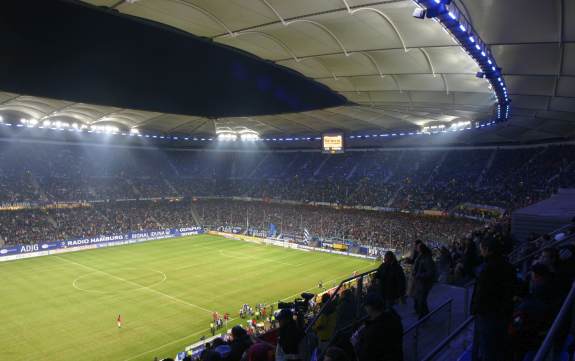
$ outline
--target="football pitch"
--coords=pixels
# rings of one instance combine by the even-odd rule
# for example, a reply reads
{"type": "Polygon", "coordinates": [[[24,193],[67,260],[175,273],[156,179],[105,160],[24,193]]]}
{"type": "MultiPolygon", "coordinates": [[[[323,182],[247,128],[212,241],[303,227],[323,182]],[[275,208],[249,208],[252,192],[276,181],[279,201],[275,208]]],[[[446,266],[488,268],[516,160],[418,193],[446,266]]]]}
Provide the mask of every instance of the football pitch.
{"type": "Polygon", "coordinates": [[[221,314],[228,312],[239,322],[238,312],[242,304],[274,303],[280,300],[291,300],[303,291],[316,292],[319,279],[329,288],[355,271],[363,272],[377,267],[372,261],[317,252],[306,252],[228,239],[220,236],[200,235],[64,254],[0,263],[0,360],[89,361],[151,361],[156,357],[173,357],[187,345],[197,342],[202,335],[210,336],[209,327],[213,310],[221,314]],[[116,318],[120,313],[125,323],[120,330],[116,325],[116,318]]]}

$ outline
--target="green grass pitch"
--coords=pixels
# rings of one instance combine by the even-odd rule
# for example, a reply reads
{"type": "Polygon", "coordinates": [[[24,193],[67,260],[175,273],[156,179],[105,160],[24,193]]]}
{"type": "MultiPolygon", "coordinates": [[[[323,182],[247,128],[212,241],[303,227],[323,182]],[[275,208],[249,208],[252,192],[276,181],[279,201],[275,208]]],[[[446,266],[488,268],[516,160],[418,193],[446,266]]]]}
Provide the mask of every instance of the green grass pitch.
{"type": "Polygon", "coordinates": [[[305,252],[227,239],[219,236],[200,235],[64,254],[0,263],[0,359],[15,361],[23,360],[70,361],[122,361],[153,360],[154,356],[172,357],[187,345],[197,342],[202,335],[210,336],[208,330],[212,311],[228,312],[236,319],[242,304],[273,303],[283,299],[290,300],[303,291],[315,292],[319,279],[329,286],[352,275],[353,271],[366,271],[376,266],[372,261],[317,252],[305,252]],[[115,323],[118,313],[124,318],[124,326],[119,330],[115,323]]]}

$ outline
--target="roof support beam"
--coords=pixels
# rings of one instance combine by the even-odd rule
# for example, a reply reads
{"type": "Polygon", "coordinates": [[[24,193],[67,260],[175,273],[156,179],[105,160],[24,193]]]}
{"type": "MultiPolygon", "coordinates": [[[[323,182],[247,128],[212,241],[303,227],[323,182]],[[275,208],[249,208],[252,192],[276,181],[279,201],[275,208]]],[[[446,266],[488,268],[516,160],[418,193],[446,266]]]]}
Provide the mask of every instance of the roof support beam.
{"type": "MultiPolygon", "coordinates": [[[[171,128],[164,132],[168,133],[176,130],[180,129],[186,126],[194,123],[201,119],[202,118],[194,118],[194,119],[186,121],[181,124],[180,124],[175,127],[171,128]]],[[[200,122],[201,124],[193,129],[192,131],[193,131],[199,127],[203,126],[208,120],[209,119],[206,119],[202,122],[200,122]]]]}
{"type": "Polygon", "coordinates": [[[560,55],[558,67],[555,78],[554,83],[553,96],[548,98],[547,106],[547,110],[550,110],[551,106],[551,100],[557,96],[558,87],[563,67],[565,47],[564,46],[564,31],[565,17],[564,12],[565,4],[565,0],[560,0],[559,5],[559,47],[560,55]]]}
{"type": "Polygon", "coordinates": [[[375,12],[377,14],[387,22],[392,28],[395,32],[399,39],[406,53],[408,50],[406,44],[398,28],[392,20],[382,11],[372,7],[362,7],[351,9],[349,5],[346,0],[342,0],[346,7],[349,14],[352,15],[361,11],[375,12]]]}
{"type": "Polygon", "coordinates": [[[17,95],[12,97],[11,97],[0,102],[0,105],[5,104],[22,96],[23,95],[17,95]]]}

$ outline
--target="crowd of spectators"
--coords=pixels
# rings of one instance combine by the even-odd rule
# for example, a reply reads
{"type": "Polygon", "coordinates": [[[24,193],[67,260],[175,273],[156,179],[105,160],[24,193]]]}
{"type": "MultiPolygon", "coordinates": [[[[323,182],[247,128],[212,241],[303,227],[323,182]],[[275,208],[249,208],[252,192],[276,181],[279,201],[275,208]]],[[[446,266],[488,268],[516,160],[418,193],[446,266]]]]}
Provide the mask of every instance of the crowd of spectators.
{"type": "Polygon", "coordinates": [[[311,236],[325,239],[350,240],[359,242],[363,245],[390,248],[405,253],[414,239],[420,238],[435,244],[450,243],[460,239],[482,225],[478,221],[462,218],[417,215],[395,212],[380,212],[312,206],[276,204],[271,203],[222,200],[198,200],[194,205],[203,224],[215,229],[222,227],[248,233],[269,235],[270,224],[274,224],[277,235],[302,239],[306,228],[311,236]]]}
{"type": "MultiPolygon", "coordinates": [[[[411,255],[403,260],[413,265],[409,268],[401,267],[391,251],[385,255],[383,262],[375,274],[372,286],[367,285],[367,294],[361,303],[367,308],[374,303],[381,305],[379,317],[387,310],[387,328],[381,323],[377,329],[379,337],[375,337],[370,344],[369,353],[380,358],[371,358],[359,351],[355,356],[359,360],[403,360],[402,356],[386,341],[395,340],[401,345],[401,328],[393,329],[394,305],[405,301],[406,296],[410,296],[416,312],[420,318],[427,314],[426,298],[435,281],[447,282],[455,269],[466,278],[466,285],[474,284],[470,304],[470,312],[474,317],[473,346],[470,350],[471,358],[483,361],[520,361],[532,358],[538,350],[561,307],[575,280],[575,244],[567,241],[575,234],[575,227],[566,228],[563,239],[567,242],[557,244],[558,239],[541,237],[544,241],[539,243],[539,250],[533,257],[525,259],[520,263],[510,264],[507,255],[512,251],[508,226],[504,224],[494,224],[474,232],[462,242],[443,247],[438,255],[431,257],[426,243],[416,240],[411,255]],[[369,295],[375,291],[378,296],[369,295]]],[[[561,322],[554,340],[552,359],[567,359],[566,355],[573,352],[573,344],[568,336],[573,334],[573,319],[569,318],[561,322]]],[[[326,347],[338,346],[349,358],[355,350],[345,347],[347,340],[337,337],[339,328],[334,326],[331,335],[323,337],[332,340],[326,347]]],[[[368,313],[367,324],[373,327],[378,324],[368,313]]],[[[354,326],[358,335],[367,326],[354,326]]]]}
{"type": "Polygon", "coordinates": [[[127,202],[120,202],[85,204],[69,208],[48,208],[7,211],[0,212],[0,239],[6,244],[23,244],[84,238],[141,231],[192,226],[196,225],[191,212],[189,202],[155,201],[129,201],[127,202]]]}
{"type": "Polygon", "coordinates": [[[303,240],[306,229],[310,238],[341,241],[348,240],[364,245],[393,249],[400,253],[408,252],[412,239],[422,238],[434,246],[451,243],[464,237],[482,224],[478,221],[462,218],[418,215],[394,212],[381,212],[303,205],[278,204],[250,201],[214,200],[195,200],[185,199],[179,201],[171,200],[107,202],[78,204],[74,207],[25,209],[0,212],[0,238],[9,244],[19,244],[72,239],[147,230],[182,227],[199,224],[214,230],[225,230],[252,235],[282,237],[286,239],[303,240]],[[274,233],[270,235],[270,228],[275,229],[274,233]],[[196,211],[196,220],[191,209],[196,211]]]}
{"type": "Polygon", "coordinates": [[[500,207],[508,211],[531,203],[547,196],[559,187],[573,186],[575,167],[575,145],[544,146],[527,148],[428,150],[411,149],[376,151],[355,151],[340,155],[330,155],[317,152],[256,152],[176,151],[157,149],[108,148],[86,145],[3,143],[0,147],[0,202],[60,201],[129,199],[186,196],[244,196],[263,198],[409,209],[451,211],[461,203],[468,203],[500,207]]]}

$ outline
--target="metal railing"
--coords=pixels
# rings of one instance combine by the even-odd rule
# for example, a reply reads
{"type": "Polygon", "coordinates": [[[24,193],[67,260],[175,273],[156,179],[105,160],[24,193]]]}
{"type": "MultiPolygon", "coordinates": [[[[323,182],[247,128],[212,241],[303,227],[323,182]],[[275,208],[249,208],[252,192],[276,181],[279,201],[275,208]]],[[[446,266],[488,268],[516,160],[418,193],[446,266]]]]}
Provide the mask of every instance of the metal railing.
{"type": "Polygon", "coordinates": [[[450,298],[414,324],[405,330],[403,335],[404,361],[415,361],[419,360],[420,355],[427,353],[435,347],[437,342],[442,339],[441,336],[446,337],[450,334],[452,325],[453,305],[453,299],[450,298]]]}
{"type": "Polygon", "coordinates": [[[358,319],[361,313],[361,300],[363,299],[364,287],[366,278],[371,275],[376,273],[378,269],[374,269],[348,278],[341,281],[335,289],[330,295],[328,301],[323,304],[320,310],[313,318],[308,324],[305,329],[305,333],[308,334],[312,329],[315,324],[321,315],[325,313],[328,307],[332,307],[335,301],[336,297],[343,288],[347,285],[351,283],[355,282],[355,295],[354,299],[356,307],[355,314],[355,319],[358,319]]]}
{"type": "MultiPolygon", "coordinates": [[[[437,338],[439,332],[445,331],[447,336],[451,330],[453,310],[453,299],[449,299],[434,309],[427,315],[404,331],[403,336],[404,361],[417,361],[420,355],[425,353],[434,347],[437,340],[442,340],[437,338]],[[442,316],[447,313],[446,317],[442,316]]],[[[344,335],[353,333],[354,329],[368,318],[364,316],[340,329],[335,331],[330,341],[330,345],[344,335]]]]}
{"type": "Polygon", "coordinates": [[[570,228],[573,224],[566,224],[557,229],[554,230],[546,235],[552,237],[552,242],[545,244],[543,244],[536,249],[528,253],[526,250],[530,243],[537,242],[543,240],[545,234],[539,237],[531,242],[523,242],[514,250],[508,255],[508,259],[509,259],[511,263],[520,263],[524,259],[528,258],[532,255],[541,252],[544,248],[548,247],[552,247],[557,244],[564,240],[555,241],[554,238],[558,233],[563,233],[570,228]]]}
{"type": "Polygon", "coordinates": [[[470,299],[473,293],[476,282],[474,279],[463,286],[464,290],[463,310],[464,314],[464,318],[467,319],[470,315],[470,304],[471,300],[470,299]]]}
{"type": "Polygon", "coordinates": [[[569,242],[575,239],[575,233],[566,236],[565,238],[558,240],[554,240],[548,244],[543,247],[533,251],[512,262],[514,266],[520,268],[522,272],[526,272],[531,262],[535,257],[541,253],[544,248],[555,247],[567,242],[569,242]]]}
{"type": "Polygon", "coordinates": [[[573,312],[573,306],[575,299],[575,283],[573,283],[572,287],[552,325],[540,347],[533,361],[544,361],[556,359],[555,356],[562,351],[561,348],[563,346],[565,334],[561,334],[561,330],[566,326],[566,322],[571,321],[570,318],[573,312]],[[555,348],[559,345],[559,349],[555,348]]]}
{"type": "MultiPolygon", "coordinates": [[[[518,268],[525,273],[532,261],[544,248],[557,246],[575,239],[575,234],[571,234],[562,239],[553,241],[513,261],[513,266],[518,268]]],[[[469,317],[458,329],[436,348],[437,349],[433,351],[437,354],[448,351],[441,348],[451,348],[451,342],[455,337],[460,336],[467,326],[474,324],[474,317],[469,317]]],[[[470,298],[470,294],[476,282],[474,279],[464,286],[465,290],[464,297],[464,310],[465,318],[469,316],[470,298]]],[[[551,341],[546,344],[547,338],[551,340],[556,339],[555,334],[551,336],[553,329],[553,325],[548,334],[546,339],[542,344],[537,354],[548,355],[552,346],[557,345],[551,341]]],[[[562,309],[571,310],[575,297],[575,283],[574,287],[564,301],[562,309]]],[[[557,322],[557,328],[561,325],[565,322],[565,318],[569,316],[569,312],[565,311],[565,314],[559,313],[555,320],[554,327],[557,322]]],[[[470,340],[459,340],[463,346],[468,342],[473,343],[473,333],[463,334],[470,340]]],[[[557,234],[565,230],[572,225],[567,225],[555,230],[550,234],[557,234]]],[[[423,360],[435,360],[433,352],[423,360]]],[[[536,359],[533,361],[542,361],[547,359],[543,355],[541,359],[536,359]]],[[[466,351],[464,347],[461,352],[466,351]]],[[[556,329],[553,333],[558,333],[556,329]]]]}
{"type": "Polygon", "coordinates": [[[448,360],[455,360],[464,352],[468,349],[472,342],[473,337],[469,337],[469,333],[473,334],[475,316],[471,316],[464,321],[456,330],[447,337],[421,360],[424,361],[431,361],[443,359],[448,360]],[[463,339],[458,338],[463,335],[463,339]]]}

